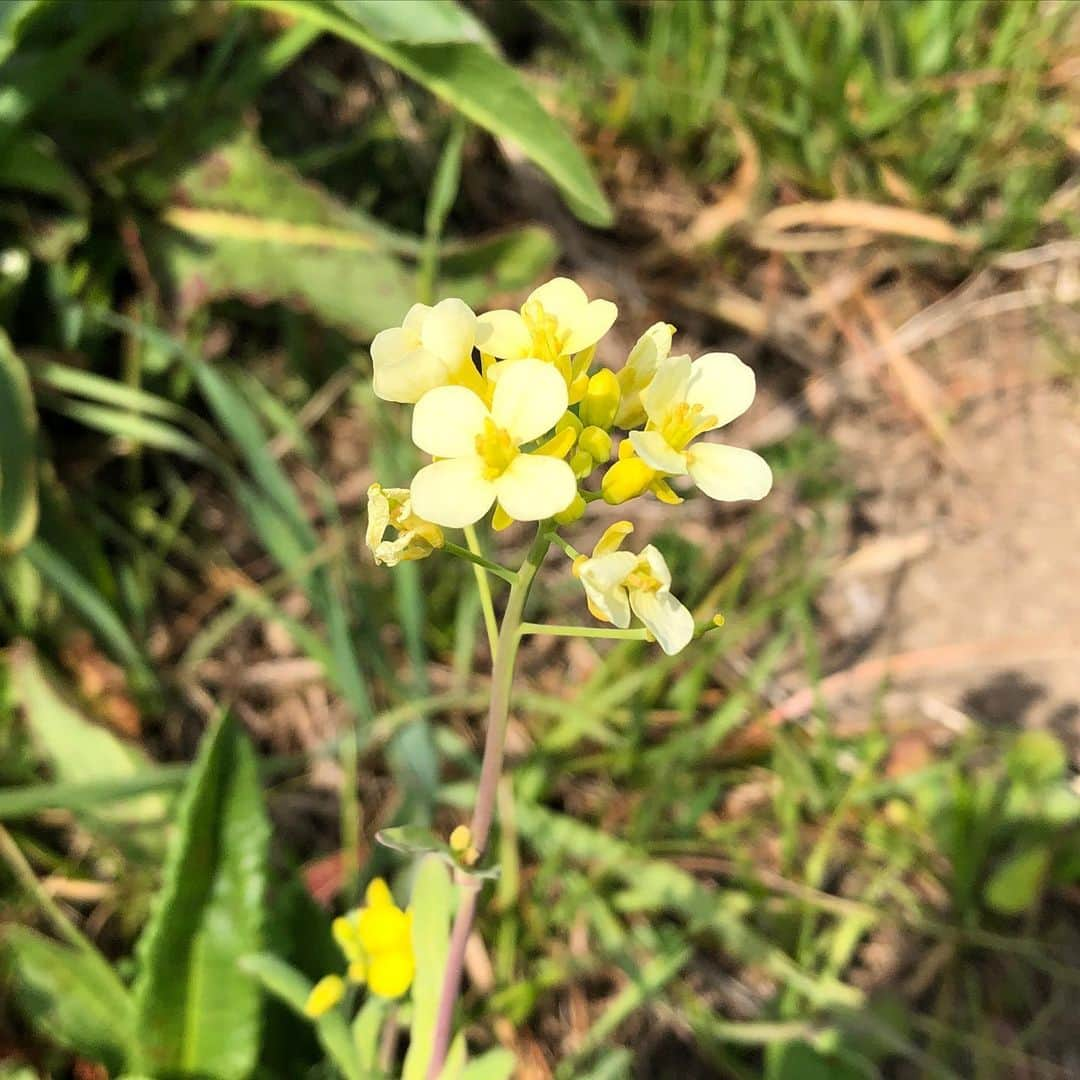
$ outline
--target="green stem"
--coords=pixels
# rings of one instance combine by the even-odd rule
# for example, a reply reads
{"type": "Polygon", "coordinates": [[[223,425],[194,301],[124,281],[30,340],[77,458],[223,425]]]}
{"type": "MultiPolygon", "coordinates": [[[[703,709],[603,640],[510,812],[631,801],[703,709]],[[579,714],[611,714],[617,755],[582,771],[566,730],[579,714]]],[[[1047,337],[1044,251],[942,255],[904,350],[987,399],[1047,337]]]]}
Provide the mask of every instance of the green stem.
{"type": "MultiPolygon", "coordinates": [[[[550,535],[540,527],[511,588],[494,651],[491,692],[484,752],[471,824],[472,844],[481,855],[487,844],[493,822],[499,781],[502,769],[511,692],[518,646],[520,642],[523,612],[534,579],[551,543],[550,535]]],[[[432,1053],[427,1072],[428,1080],[437,1080],[441,1073],[450,1042],[454,1009],[460,987],[466,946],[475,914],[480,884],[475,878],[466,878],[462,883],[463,895],[454,921],[433,1038],[432,1053]]]]}
{"type": "MultiPolygon", "coordinates": [[[[456,557],[464,560],[512,585],[517,577],[513,572],[487,559],[471,549],[467,549],[448,541],[443,542],[442,550],[456,557]]],[[[490,606],[490,592],[488,592],[488,600],[490,606]]],[[[478,577],[478,582],[483,579],[478,577]]]]}
{"type": "Polygon", "coordinates": [[[519,635],[546,635],[560,637],[568,637],[625,640],[650,640],[650,635],[645,627],[627,629],[557,625],[549,625],[526,622],[519,627],[519,635]]]}
{"type": "Polygon", "coordinates": [[[555,531],[553,529],[548,535],[550,540],[554,542],[571,560],[575,560],[579,557],[581,553],[555,531]]]}
{"type": "MultiPolygon", "coordinates": [[[[493,664],[497,647],[498,629],[490,586],[486,577],[479,567],[474,567],[474,574],[479,592],[487,636],[492,657],[493,664]]],[[[474,525],[465,527],[464,533],[471,553],[483,558],[474,525]]]]}

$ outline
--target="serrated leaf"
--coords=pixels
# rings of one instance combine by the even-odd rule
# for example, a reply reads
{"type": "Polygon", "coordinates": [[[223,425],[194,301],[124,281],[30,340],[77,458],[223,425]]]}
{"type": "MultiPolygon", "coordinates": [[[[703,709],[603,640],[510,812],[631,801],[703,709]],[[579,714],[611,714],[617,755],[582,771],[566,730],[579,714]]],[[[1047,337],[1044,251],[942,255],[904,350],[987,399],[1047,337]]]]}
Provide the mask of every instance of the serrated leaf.
{"type": "Polygon", "coordinates": [[[985,902],[994,910],[1007,915],[1018,915],[1030,908],[1037,901],[1042,890],[1050,863],[1050,849],[1044,845],[1037,845],[1012,856],[993,873],[986,885],[984,892],[985,902]]]}
{"type": "Polygon", "coordinates": [[[36,449],[37,419],[30,383],[25,367],[14,351],[6,334],[0,329],[0,557],[13,554],[26,545],[34,535],[38,518],[36,449]]]}
{"type": "Polygon", "coordinates": [[[496,135],[511,140],[557,184],[573,211],[588,224],[609,226],[614,218],[611,207],[593,176],[586,159],[559,123],[542,107],[514,69],[480,45],[469,42],[448,42],[437,44],[413,44],[381,38],[356,19],[326,0],[243,0],[251,5],[310,20],[396,67],[477,124],[496,135]]]}
{"type": "MultiPolygon", "coordinates": [[[[23,644],[12,649],[9,659],[15,701],[20,705],[32,741],[48,764],[57,781],[64,784],[79,785],[131,780],[149,771],[152,764],[138,748],[123,742],[106,728],[91,721],[66,700],[42,668],[31,646],[23,644]]],[[[93,814],[104,821],[137,824],[158,823],[166,819],[168,803],[161,795],[145,794],[135,798],[97,806],[93,814]]]]}
{"type": "Polygon", "coordinates": [[[134,991],[138,1039],[135,1067],[152,1075],[208,1075],[220,1080],[240,1080],[252,1074],[259,1047],[259,988],[239,969],[239,958],[257,951],[261,946],[266,853],[269,830],[250,742],[228,717],[205,736],[178,814],[178,831],[167,860],[162,888],[137,948],[138,970],[134,991]]]}
{"type": "Polygon", "coordinates": [[[3,940],[6,964],[10,972],[14,1001],[37,1030],[64,1047],[105,1064],[113,1071],[121,1069],[130,1045],[133,1028],[133,1011],[130,996],[103,958],[94,953],[63,945],[25,927],[11,926],[4,931],[3,940]]]}
{"type": "Polygon", "coordinates": [[[454,894],[449,872],[443,860],[438,855],[429,855],[422,860],[416,874],[410,904],[413,914],[412,936],[416,967],[412,991],[413,1012],[409,1048],[405,1059],[402,1080],[423,1080],[430,1060],[443,977],[448,955],[451,918],[454,894]]]}
{"type": "MultiPolygon", "coordinates": [[[[242,970],[256,979],[270,993],[294,1010],[298,1015],[305,1016],[304,1007],[313,985],[305,976],[290,965],[270,954],[262,953],[244,957],[241,962],[242,970]]],[[[363,1074],[346,1022],[341,1012],[335,1009],[312,1021],[324,1050],[341,1072],[350,1080],[358,1080],[363,1074]]]]}

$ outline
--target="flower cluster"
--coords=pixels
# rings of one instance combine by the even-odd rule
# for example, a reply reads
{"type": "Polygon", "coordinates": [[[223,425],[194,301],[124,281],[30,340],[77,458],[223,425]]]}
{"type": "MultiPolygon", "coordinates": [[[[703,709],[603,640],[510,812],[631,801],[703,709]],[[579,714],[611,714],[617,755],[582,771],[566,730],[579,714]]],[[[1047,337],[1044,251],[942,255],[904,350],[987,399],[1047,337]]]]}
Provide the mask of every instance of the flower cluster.
{"type": "MultiPolygon", "coordinates": [[[[412,983],[415,967],[412,939],[412,911],[398,908],[385,881],[378,877],[369,884],[365,895],[366,905],[334,920],[332,930],[347,963],[346,979],[357,985],[366,984],[372,993],[384,998],[396,998],[405,994],[412,983]]],[[[316,1019],[336,1006],[344,996],[347,982],[340,976],[331,974],[321,979],[310,992],[305,1007],[306,1014],[316,1019]]]]}
{"type": "MultiPolygon", "coordinates": [[[[559,277],[533,291],[519,311],[498,310],[477,316],[461,300],[447,299],[433,306],[415,304],[400,326],[381,332],[372,343],[375,394],[384,400],[413,405],[412,438],[418,448],[433,459],[416,473],[408,490],[373,487],[369,493],[368,543],[380,563],[423,557],[444,544],[441,528],[471,527],[493,509],[492,525],[499,529],[514,521],[546,521],[565,526],[581,518],[592,500],[617,505],[648,493],[673,506],[683,501],[669,481],[686,476],[705,496],[724,501],[763,498],[773,483],[769,465],[756,453],[701,438],[744,413],[756,394],[754,372],[733,354],[671,355],[674,327],[659,322],[642,334],[620,371],[592,367],[597,344],[616,321],[615,304],[589,298],[575,282],[559,277]],[[383,539],[390,525],[398,532],[395,540],[383,539]]],[[[667,652],[679,651],[694,633],[691,615],[669,594],[670,575],[659,551],[650,545],[637,555],[617,550],[628,529],[621,522],[615,538],[607,533],[591,559],[579,559],[577,569],[594,615],[623,629],[635,613],[667,652]]]]}

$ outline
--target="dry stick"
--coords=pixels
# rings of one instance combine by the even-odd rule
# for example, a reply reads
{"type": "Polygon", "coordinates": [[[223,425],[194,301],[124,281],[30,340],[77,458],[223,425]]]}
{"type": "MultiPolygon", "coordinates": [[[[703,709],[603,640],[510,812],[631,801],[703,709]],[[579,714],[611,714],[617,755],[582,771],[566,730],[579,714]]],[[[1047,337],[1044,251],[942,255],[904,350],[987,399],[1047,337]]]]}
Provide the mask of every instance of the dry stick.
{"type": "MultiPolygon", "coordinates": [[[[550,540],[541,526],[511,589],[499,633],[492,675],[492,685],[484,752],[471,824],[472,844],[480,855],[484,853],[493,823],[499,777],[502,771],[509,706],[516,658],[524,609],[533,581],[550,545],[550,540]]],[[[461,875],[462,898],[454,921],[441,991],[430,1060],[427,1072],[428,1080],[437,1080],[442,1070],[450,1040],[454,1008],[460,988],[466,946],[475,916],[481,882],[473,876],[461,875]]]]}

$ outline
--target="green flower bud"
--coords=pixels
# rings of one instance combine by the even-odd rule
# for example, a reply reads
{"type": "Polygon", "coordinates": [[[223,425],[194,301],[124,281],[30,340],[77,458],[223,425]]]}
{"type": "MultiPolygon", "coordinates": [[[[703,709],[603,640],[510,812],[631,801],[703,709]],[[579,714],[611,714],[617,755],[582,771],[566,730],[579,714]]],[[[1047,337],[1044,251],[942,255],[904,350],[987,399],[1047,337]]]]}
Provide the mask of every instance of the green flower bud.
{"type": "Polygon", "coordinates": [[[593,457],[587,452],[579,449],[570,459],[569,464],[577,479],[582,479],[590,474],[594,467],[593,457]]]}

